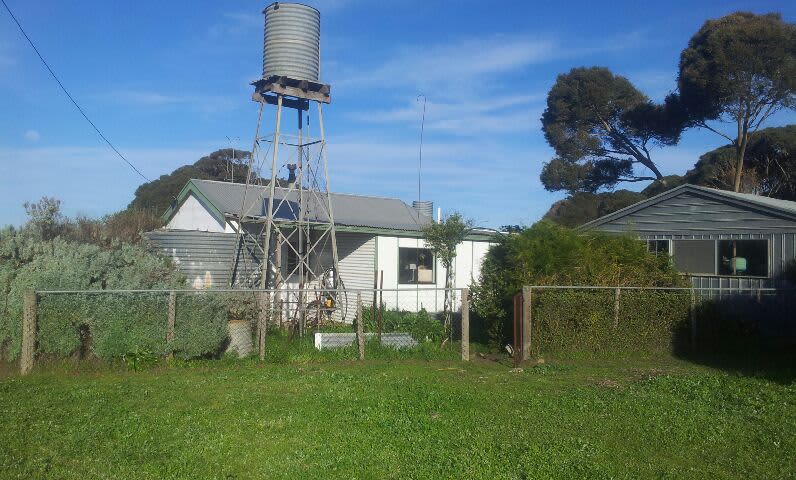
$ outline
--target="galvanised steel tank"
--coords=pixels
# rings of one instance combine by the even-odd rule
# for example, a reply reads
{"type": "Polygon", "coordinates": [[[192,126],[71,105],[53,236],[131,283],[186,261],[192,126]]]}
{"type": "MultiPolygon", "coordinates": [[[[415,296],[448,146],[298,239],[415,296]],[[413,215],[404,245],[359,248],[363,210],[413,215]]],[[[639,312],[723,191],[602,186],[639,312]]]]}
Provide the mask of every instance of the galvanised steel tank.
{"type": "Polygon", "coordinates": [[[295,79],[319,82],[320,66],[320,12],[314,8],[302,4],[275,2],[264,9],[265,21],[263,64],[263,78],[268,78],[275,75],[289,77],[295,79]]]}

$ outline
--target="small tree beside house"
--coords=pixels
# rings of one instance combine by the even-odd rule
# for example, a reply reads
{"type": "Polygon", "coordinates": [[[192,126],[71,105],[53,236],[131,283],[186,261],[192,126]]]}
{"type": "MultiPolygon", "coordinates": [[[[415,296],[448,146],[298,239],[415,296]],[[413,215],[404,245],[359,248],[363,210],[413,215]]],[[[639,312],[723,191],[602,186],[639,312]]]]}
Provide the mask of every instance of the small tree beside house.
{"type": "Polygon", "coordinates": [[[456,255],[456,247],[465,240],[466,235],[472,230],[472,221],[463,218],[457,211],[438,223],[433,222],[423,227],[423,234],[427,245],[439,260],[445,270],[444,328],[446,341],[450,336],[453,305],[452,289],[454,286],[454,263],[456,255]]]}

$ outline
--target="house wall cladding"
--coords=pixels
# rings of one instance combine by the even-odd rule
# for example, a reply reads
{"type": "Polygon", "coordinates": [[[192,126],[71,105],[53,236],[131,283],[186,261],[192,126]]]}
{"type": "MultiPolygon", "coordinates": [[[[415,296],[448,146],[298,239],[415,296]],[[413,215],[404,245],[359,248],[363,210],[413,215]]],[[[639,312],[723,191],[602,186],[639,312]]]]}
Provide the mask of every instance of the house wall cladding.
{"type": "MultiPolygon", "coordinates": [[[[165,255],[171,257],[177,265],[180,271],[188,277],[190,283],[196,288],[228,288],[231,270],[231,263],[235,254],[235,243],[237,236],[233,234],[182,230],[158,230],[144,234],[152,243],[153,247],[159,250],[165,255]]],[[[256,251],[242,250],[238,252],[239,258],[237,264],[239,277],[248,277],[256,274],[256,267],[260,261],[256,251]],[[243,255],[248,255],[248,261],[243,261],[243,255]]]]}
{"type": "MultiPolygon", "coordinates": [[[[338,249],[340,276],[344,288],[348,290],[364,289],[368,290],[373,289],[373,279],[375,268],[375,236],[371,234],[347,233],[341,232],[336,234],[338,249]]],[[[334,315],[333,320],[338,321],[353,322],[356,314],[357,302],[356,293],[347,292],[337,301],[345,304],[334,315]]],[[[372,305],[372,295],[362,292],[362,304],[368,306],[372,305]]],[[[328,262],[331,266],[331,246],[327,246],[323,254],[329,258],[328,262]]]]}

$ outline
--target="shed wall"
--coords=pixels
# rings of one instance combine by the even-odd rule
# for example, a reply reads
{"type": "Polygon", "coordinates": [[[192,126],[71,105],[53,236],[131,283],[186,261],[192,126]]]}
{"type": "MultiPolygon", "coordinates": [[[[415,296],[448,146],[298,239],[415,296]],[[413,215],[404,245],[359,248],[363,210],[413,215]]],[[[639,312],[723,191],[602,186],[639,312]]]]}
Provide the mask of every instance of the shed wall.
{"type": "Polygon", "coordinates": [[[694,193],[686,192],[594,227],[595,230],[611,233],[629,233],[638,235],[642,239],[693,240],[752,239],[763,239],[769,241],[769,278],[711,275],[695,275],[690,277],[692,285],[699,288],[717,288],[729,291],[777,287],[782,285],[780,278],[787,265],[796,258],[796,222],[788,218],[764,211],[753,205],[731,201],[721,201],[694,193]]]}
{"type": "MultiPolygon", "coordinates": [[[[228,286],[232,261],[236,251],[235,247],[236,235],[227,233],[193,231],[187,230],[157,230],[146,234],[153,246],[167,256],[171,257],[182,273],[186,275],[191,283],[196,288],[223,288],[228,286]]],[[[238,264],[243,271],[239,271],[239,275],[248,276],[254,273],[254,265],[259,264],[259,258],[252,252],[239,252],[239,255],[250,254],[249,261],[239,261],[238,264]]]]}

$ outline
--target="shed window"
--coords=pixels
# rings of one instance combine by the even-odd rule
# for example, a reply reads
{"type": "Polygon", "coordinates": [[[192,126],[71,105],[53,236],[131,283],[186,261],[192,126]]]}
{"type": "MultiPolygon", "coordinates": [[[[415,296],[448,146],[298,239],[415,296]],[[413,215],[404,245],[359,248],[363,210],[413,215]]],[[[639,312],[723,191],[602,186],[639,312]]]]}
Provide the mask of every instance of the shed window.
{"type": "Polygon", "coordinates": [[[678,271],[685,273],[696,274],[707,274],[714,275],[716,272],[716,248],[714,240],[673,240],[673,262],[678,271]]]}
{"type": "Polygon", "coordinates": [[[669,240],[647,240],[647,248],[649,252],[662,255],[669,255],[670,251],[669,240]]]}
{"type": "Polygon", "coordinates": [[[768,242],[765,240],[718,240],[718,269],[720,275],[757,276],[764,277],[768,277],[768,242]]]}
{"type": "Polygon", "coordinates": [[[399,269],[398,276],[399,284],[431,284],[435,283],[434,257],[430,249],[420,248],[409,248],[399,247],[399,269]]]}

